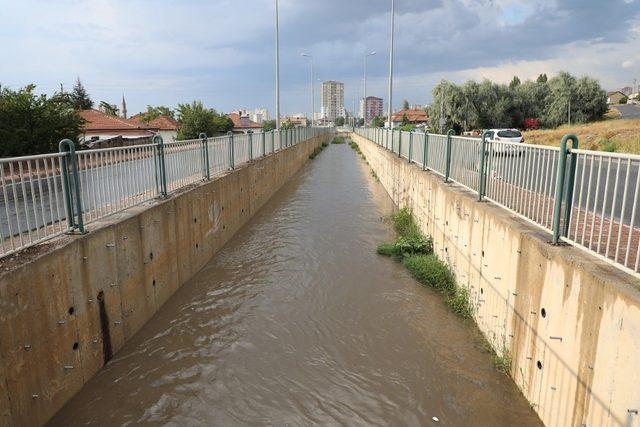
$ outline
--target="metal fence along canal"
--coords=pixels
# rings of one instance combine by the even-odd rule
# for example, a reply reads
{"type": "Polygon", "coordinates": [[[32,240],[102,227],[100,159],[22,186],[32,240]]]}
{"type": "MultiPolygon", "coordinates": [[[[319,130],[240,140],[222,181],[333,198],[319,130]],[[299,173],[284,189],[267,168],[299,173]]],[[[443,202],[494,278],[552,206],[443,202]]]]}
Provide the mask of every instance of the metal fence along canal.
{"type": "Polygon", "coordinates": [[[230,134],[221,137],[209,138],[203,133],[199,139],[166,143],[157,135],[151,144],[102,149],[77,151],[70,140],[61,141],[59,153],[0,159],[0,257],[4,256],[62,234],[74,232],[84,233],[86,224],[158,197],[165,197],[172,192],[223,173],[240,165],[323,134],[333,132],[333,128],[296,128],[287,130],[243,134],[230,134]]]}
{"type": "Polygon", "coordinates": [[[356,129],[357,134],[444,178],[445,182],[455,182],[476,193],[479,200],[487,199],[549,232],[553,243],[565,242],[586,250],[628,272],[638,275],[640,268],[640,213],[637,208],[640,190],[640,156],[578,149],[578,139],[570,134],[556,147],[494,141],[483,138],[454,137],[452,130],[446,135],[399,131],[377,128],[356,129]]]}

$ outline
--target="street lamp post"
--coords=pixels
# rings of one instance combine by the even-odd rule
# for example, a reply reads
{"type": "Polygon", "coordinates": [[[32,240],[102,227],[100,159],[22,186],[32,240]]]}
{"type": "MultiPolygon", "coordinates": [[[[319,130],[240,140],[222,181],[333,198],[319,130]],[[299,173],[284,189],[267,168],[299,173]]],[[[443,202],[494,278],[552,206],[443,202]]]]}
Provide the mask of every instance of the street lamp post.
{"type": "Polygon", "coordinates": [[[372,51],[364,55],[364,93],[363,110],[363,114],[364,124],[366,127],[367,117],[367,63],[367,58],[370,56],[376,55],[378,53],[374,51],[372,51]]]}
{"type": "Polygon", "coordinates": [[[302,52],[301,56],[309,58],[311,62],[311,103],[312,107],[311,112],[312,114],[311,118],[311,122],[312,126],[314,126],[315,114],[315,89],[314,66],[314,61],[313,56],[302,52]]]}
{"type": "Polygon", "coordinates": [[[392,108],[393,84],[393,73],[394,51],[394,41],[395,19],[395,0],[391,0],[391,28],[390,45],[389,68],[389,77],[388,100],[388,114],[389,128],[393,129],[392,114],[393,106],[392,108]]]}
{"type": "Polygon", "coordinates": [[[275,0],[275,16],[276,38],[276,130],[280,130],[280,61],[279,38],[279,4],[278,0],[275,0]]]}

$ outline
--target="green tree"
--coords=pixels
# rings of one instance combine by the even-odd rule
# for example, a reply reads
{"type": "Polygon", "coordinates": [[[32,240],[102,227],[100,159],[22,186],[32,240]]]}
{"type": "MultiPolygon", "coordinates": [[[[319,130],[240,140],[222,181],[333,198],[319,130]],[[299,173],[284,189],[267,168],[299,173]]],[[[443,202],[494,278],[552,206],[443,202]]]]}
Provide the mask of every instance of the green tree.
{"type": "Polygon", "coordinates": [[[406,110],[410,109],[410,105],[408,100],[406,98],[403,102],[403,109],[406,110]]]}
{"type": "Polygon", "coordinates": [[[266,132],[271,131],[276,129],[276,120],[267,120],[263,122],[263,130],[266,132]]]}
{"type": "Polygon", "coordinates": [[[378,116],[377,116],[372,119],[371,124],[372,127],[377,127],[381,128],[385,126],[385,121],[384,117],[378,116]]]}
{"type": "Polygon", "coordinates": [[[281,122],[281,130],[286,130],[293,129],[295,126],[291,120],[290,119],[286,119],[282,124],[281,122]]]}
{"type": "Polygon", "coordinates": [[[233,129],[233,123],[231,119],[225,115],[221,115],[214,110],[205,108],[201,101],[194,101],[189,104],[179,104],[177,108],[177,113],[178,121],[182,124],[178,134],[178,140],[196,139],[203,132],[210,136],[215,136],[226,133],[233,129]]]}
{"type": "Polygon", "coordinates": [[[155,106],[148,105],[146,112],[142,114],[141,119],[143,122],[148,123],[152,121],[161,116],[166,116],[175,119],[175,111],[168,107],[164,106],[155,106]]]}
{"type": "Polygon", "coordinates": [[[85,110],[93,108],[94,104],[86,90],[83,85],[79,77],[78,77],[75,83],[71,94],[71,98],[73,105],[76,110],[85,110]]]}
{"type": "Polygon", "coordinates": [[[344,117],[338,117],[337,119],[336,117],[335,125],[339,127],[344,125],[345,121],[344,117]]]}
{"type": "Polygon", "coordinates": [[[516,88],[521,84],[521,80],[516,76],[515,75],[509,85],[509,88],[512,90],[516,88]]]}
{"type": "Polygon", "coordinates": [[[537,79],[537,83],[539,83],[543,84],[548,82],[548,78],[546,73],[542,73],[544,74],[540,74],[537,79]]]}
{"type": "Polygon", "coordinates": [[[119,112],[119,110],[116,105],[110,104],[109,103],[105,101],[101,101],[99,105],[100,110],[104,112],[105,114],[113,116],[117,116],[119,112]]]}
{"type": "Polygon", "coordinates": [[[5,88],[0,89],[0,157],[41,154],[58,151],[58,143],[63,139],[68,138],[77,143],[80,134],[83,121],[77,112],[70,94],[58,93],[51,97],[34,94],[35,85],[30,85],[16,91],[5,88]]]}

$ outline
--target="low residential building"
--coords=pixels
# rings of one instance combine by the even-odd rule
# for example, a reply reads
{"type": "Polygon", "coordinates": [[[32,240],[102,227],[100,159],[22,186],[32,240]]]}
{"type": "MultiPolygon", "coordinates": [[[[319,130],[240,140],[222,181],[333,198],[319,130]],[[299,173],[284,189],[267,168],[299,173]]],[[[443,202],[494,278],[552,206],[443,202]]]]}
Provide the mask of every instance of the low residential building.
{"type": "Polygon", "coordinates": [[[392,120],[395,127],[396,126],[401,125],[404,120],[405,116],[408,123],[416,126],[417,127],[423,127],[427,125],[429,121],[429,117],[425,110],[421,108],[412,108],[410,109],[404,109],[394,113],[392,116],[392,120]]]}
{"type": "Polygon", "coordinates": [[[249,133],[249,131],[256,133],[262,129],[262,125],[259,124],[250,119],[249,115],[241,115],[237,112],[234,112],[227,115],[232,121],[234,126],[233,131],[235,133],[249,133]]]}
{"type": "Polygon", "coordinates": [[[294,115],[284,117],[281,121],[283,123],[288,121],[292,123],[296,127],[306,127],[309,125],[309,121],[307,117],[303,114],[301,113],[297,113],[299,114],[292,114],[294,115]]]}
{"type": "Polygon", "coordinates": [[[86,144],[103,140],[108,140],[116,138],[127,139],[141,139],[153,137],[156,133],[145,126],[133,123],[120,117],[109,115],[95,109],[86,110],[80,111],[79,114],[84,121],[82,128],[82,133],[80,136],[80,142],[86,144]]]}
{"type": "Polygon", "coordinates": [[[180,128],[180,124],[174,119],[168,116],[162,115],[148,122],[142,122],[143,113],[131,117],[128,121],[135,125],[143,127],[161,136],[166,143],[177,139],[178,132],[180,128]]]}
{"type": "Polygon", "coordinates": [[[627,96],[623,93],[619,91],[613,91],[615,92],[610,92],[607,94],[608,98],[607,102],[611,105],[616,104],[620,104],[622,100],[626,103],[627,96]]]}

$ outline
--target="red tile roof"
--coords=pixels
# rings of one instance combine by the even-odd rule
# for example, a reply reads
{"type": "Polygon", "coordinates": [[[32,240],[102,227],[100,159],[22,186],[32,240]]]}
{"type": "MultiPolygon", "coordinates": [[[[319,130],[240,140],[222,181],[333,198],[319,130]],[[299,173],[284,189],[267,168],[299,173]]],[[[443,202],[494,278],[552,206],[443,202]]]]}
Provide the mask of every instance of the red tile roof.
{"type": "Polygon", "coordinates": [[[402,110],[393,114],[392,119],[393,122],[401,122],[405,114],[409,122],[412,123],[424,123],[428,122],[429,118],[428,114],[424,110],[420,109],[405,109],[407,110],[402,110]]]}
{"type": "Polygon", "coordinates": [[[153,135],[153,132],[141,126],[133,124],[124,119],[114,116],[108,115],[100,111],[93,109],[88,110],[79,111],[79,115],[84,119],[83,130],[84,133],[97,133],[102,132],[115,133],[123,135],[132,135],[149,136],[153,135]]]}
{"type": "Polygon", "coordinates": [[[232,121],[234,125],[234,129],[262,129],[261,125],[251,120],[247,117],[242,117],[236,113],[232,113],[227,115],[232,121]]]}
{"type": "Polygon", "coordinates": [[[143,122],[142,119],[143,114],[141,113],[130,118],[128,121],[134,125],[150,129],[164,131],[175,131],[179,130],[180,126],[179,122],[172,118],[168,116],[163,115],[159,116],[155,119],[147,123],[143,122]]]}

